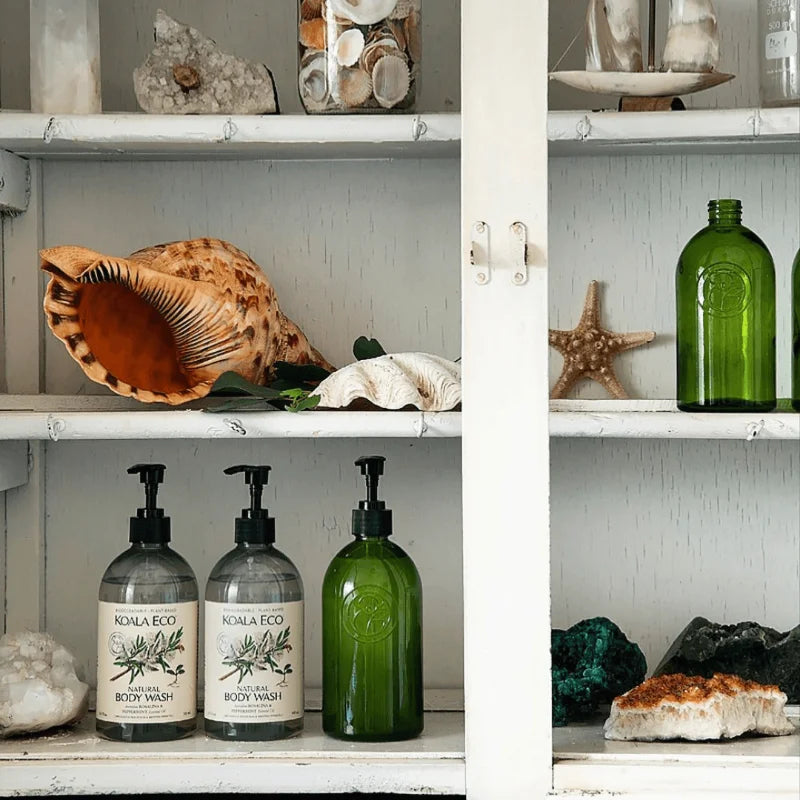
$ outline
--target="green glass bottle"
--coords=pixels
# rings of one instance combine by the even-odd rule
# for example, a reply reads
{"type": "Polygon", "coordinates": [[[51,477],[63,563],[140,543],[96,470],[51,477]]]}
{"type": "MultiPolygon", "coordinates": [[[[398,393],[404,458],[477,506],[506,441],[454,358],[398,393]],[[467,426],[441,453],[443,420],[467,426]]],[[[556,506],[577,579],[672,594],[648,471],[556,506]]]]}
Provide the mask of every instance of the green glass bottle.
{"type": "Polygon", "coordinates": [[[685,247],[679,259],[676,274],[677,333],[677,397],[679,409],[686,411],[769,411],[776,407],[775,328],[775,273],[772,257],[759,237],[741,224],[741,202],[733,199],[709,201],[709,225],[694,236],[685,247]]]}
{"type": "Polygon", "coordinates": [[[792,277],[792,405],[795,411],[800,411],[800,249],[798,251],[793,264],[792,277]]]}
{"type": "Polygon", "coordinates": [[[389,741],[413,738],[423,730],[422,652],[421,618],[422,612],[422,589],[419,575],[411,558],[388,538],[392,531],[392,516],[378,496],[378,481],[383,472],[384,457],[359,458],[355,463],[366,477],[367,497],[353,512],[353,535],[357,538],[337,554],[326,572],[322,591],[323,613],[323,730],[331,736],[354,741],[389,741]]]}

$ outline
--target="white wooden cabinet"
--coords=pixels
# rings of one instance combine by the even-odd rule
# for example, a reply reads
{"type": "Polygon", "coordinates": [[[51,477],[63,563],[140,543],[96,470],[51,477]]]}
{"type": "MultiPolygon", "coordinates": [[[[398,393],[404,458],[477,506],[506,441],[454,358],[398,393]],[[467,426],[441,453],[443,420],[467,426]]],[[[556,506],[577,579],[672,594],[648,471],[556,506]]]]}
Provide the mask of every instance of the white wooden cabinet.
{"type": "MultiPolygon", "coordinates": [[[[550,727],[549,631],[593,615],[608,615],[641,645],[652,668],[676,634],[696,614],[729,623],[749,617],[784,630],[796,624],[800,599],[800,415],[687,415],[674,410],[673,264],[683,243],[702,225],[706,200],[713,196],[741,196],[747,222],[768,242],[778,265],[779,396],[789,393],[789,266],[800,241],[800,111],[758,109],[753,1],[719,2],[725,69],[741,76],[731,84],[692,99],[692,112],[620,115],[582,110],[602,102],[551,86],[549,107],[546,71],[581,24],[584,3],[550,4],[528,0],[425,0],[425,76],[419,114],[393,117],[320,118],[301,116],[294,91],[293,4],[264,0],[162,0],[166,11],[193,22],[231,50],[272,61],[285,113],[277,118],[151,117],[135,113],[129,71],[146,51],[156,0],[100,1],[105,115],[55,118],[11,109],[26,109],[27,1],[2,0],[0,16],[0,207],[3,211],[0,245],[0,519],[5,628],[46,627],[75,651],[91,683],[94,673],[96,588],[105,565],[126,545],[127,518],[138,503],[138,489],[123,472],[134,461],[158,459],[169,465],[162,498],[173,520],[175,547],[192,563],[201,583],[230,541],[241,492],[220,475],[228,463],[259,458],[275,467],[266,503],[277,515],[279,541],[300,566],[307,589],[308,732],[300,739],[261,746],[221,744],[198,736],[172,744],[123,747],[95,739],[91,719],[71,734],[28,742],[0,742],[0,794],[200,792],[467,794],[470,800],[611,797],[633,800],[789,798],[800,792],[800,737],[698,745],[605,743],[597,726],[550,727]],[[201,410],[144,409],[90,384],[42,323],[38,247],[72,242],[123,255],[147,243],[202,235],[221,235],[251,253],[272,278],[285,309],[334,363],[347,363],[353,338],[371,334],[392,350],[426,350],[464,359],[464,413],[209,414],[201,410]],[[386,496],[395,513],[398,540],[415,558],[425,582],[426,731],[419,740],[391,745],[343,745],[322,736],[319,725],[320,585],[326,564],[348,538],[349,511],[361,493],[352,459],[373,449],[387,456],[386,496]],[[656,342],[619,359],[620,377],[639,401],[609,402],[592,386],[581,387],[578,399],[547,404],[547,390],[561,364],[546,348],[546,328],[575,324],[589,279],[602,280],[605,320],[614,330],[656,329],[656,342]]],[[[578,67],[580,47],[562,66],[578,67]]]]}

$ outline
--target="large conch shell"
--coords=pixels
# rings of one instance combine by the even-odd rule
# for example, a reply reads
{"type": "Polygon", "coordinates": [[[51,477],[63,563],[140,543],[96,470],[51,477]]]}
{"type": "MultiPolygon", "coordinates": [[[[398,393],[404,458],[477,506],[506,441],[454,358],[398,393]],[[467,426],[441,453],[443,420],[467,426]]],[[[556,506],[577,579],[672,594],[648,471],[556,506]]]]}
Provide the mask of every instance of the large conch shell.
{"type": "Polygon", "coordinates": [[[160,402],[176,405],[207,396],[215,380],[225,371],[234,371],[256,385],[265,383],[276,360],[333,368],[310,344],[300,329],[280,311],[274,289],[258,265],[245,253],[224,240],[205,238],[160,245],[138,251],[125,258],[106,256],[83,247],[63,246],[41,250],[41,268],[52,275],[43,302],[49,327],[88,376],[118,394],[147,402],[160,402]]]}
{"type": "Polygon", "coordinates": [[[352,410],[370,407],[392,410],[414,407],[423,411],[444,411],[453,409],[461,403],[461,365],[438,356],[422,353],[403,353],[382,356],[357,362],[342,368],[325,379],[311,394],[320,397],[319,408],[348,408],[352,410]]]}

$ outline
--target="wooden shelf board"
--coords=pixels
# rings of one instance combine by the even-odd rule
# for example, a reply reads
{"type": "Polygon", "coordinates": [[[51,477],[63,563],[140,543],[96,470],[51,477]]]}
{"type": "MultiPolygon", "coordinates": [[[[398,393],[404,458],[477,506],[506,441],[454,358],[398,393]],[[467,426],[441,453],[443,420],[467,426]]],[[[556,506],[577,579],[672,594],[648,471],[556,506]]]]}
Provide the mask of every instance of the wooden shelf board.
{"type": "Polygon", "coordinates": [[[299,738],[265,743],[230,743],[207,738],[202,732],[182,741],[150,744],[124,744],[105,741],[95,735],[93,714],[74,729],[48,736],[0,741],[0,796],[36,796],[56,794],[165,793],[350,793],[465,794],[464,716],[460,713],[426,713],[425,730],[419,738],[404,742],[371,744],[342,742],[322,734],[320,713],[306,713],[306,729],[299,738]]]}
{"type": "MultiPolygon", "coordinates": [[[[779,737],[745,737],[723,742],[610,742],[603,738],[602,723],[577,725],[553,729],[554,787],[558,792],[601,792],[632,794],[639,792],[663,792],[665,797],[685,797],[693,792],[702,793],[712,784],[719,797],[796,797],[800,788],[800,730],[794,735],[779,737]]],[[[794,712],[789,715],[798,726],[800,722],[794,712]]]]}
{"type": "MultiPolygon", "coordinates": [[[[0,112],[0,148],[23,156],[41,158],[144,159],[186,160],[209,159],[375,159],[432,157],[459,158],[462,122],[459,114],[306,116],[149,115],[141,113],[111,113],[96,115],[53,115],[5,111],[0,112]]],[[[621,113],[613,111],[554,111],[547,115],[550,156],[617,155],[670,155],[678,153],[800,153],[800,109],[745,109],[669,112],[621,113]]]]}
{"type": "Polygon", "coordinates": [[[724,110],[697,110],[678,112],[584,112],[576,111],[550,112],[548,119],[549,152],[551,156],[603,155],[668,155],[688,153],[707,154],[800,153],[800,108],[759,109],[747,108],[724,110]]]}
{"type": "MultiPolygon", "coordinates": [[[[0,441],[39,440],[63,441],[78,440],[317,438],[456,438],[461,436],[461,413],[312,411],[298,414],[277,411],[208,413],[202,409],[215,401],[190,404],[189,410],[142,404],[128,399],[108,396],[0,395],[0,441]]],[[[744,440],[800,440],[800,414],[775,412],[764,414],[692,414],[677,411],[673,400],[613,401],[560,400],[551,402],[550,431],[553,438],[599,438],[744,440]]]]}
{"type": "Polygon", "coordinates": [[[252,116],[202,115],[159,115],[116,113],[93,115],[53,115],[3,111],[0,115],[0,148],[25,156],[42,158],[147,159],[183,160],[188,159],[373,159],[439,157],[458,157],[460,150],[460,114],[307,116],[303,115],[252,116]]]}

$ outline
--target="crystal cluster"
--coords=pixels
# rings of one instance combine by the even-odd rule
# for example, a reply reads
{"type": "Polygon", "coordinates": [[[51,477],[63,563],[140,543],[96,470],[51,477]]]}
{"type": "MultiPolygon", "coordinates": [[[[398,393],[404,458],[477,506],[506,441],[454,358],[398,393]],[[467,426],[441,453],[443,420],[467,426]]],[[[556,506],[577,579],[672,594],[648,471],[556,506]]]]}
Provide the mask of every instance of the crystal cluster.
{"type": "Polygon", "coordinates": [[[702,617],[695,617],[677,637],[656,669],[653,675],[662,675],[680,672],[709,678],[716,672],[735,674],[744,679],[778,686],[788,697],[788,702],[792,704],[800,703],[800,625],[784,633],[754,622],[742,622],[731,625],[716,624],[702,617]]]}
{"type": "Polygon", "coordinates": [[[0,736],[11,736],[38,732],[79,721],[86,712],[88,705],[88,685],[80,681],[75,671],[75,660],[71,653],[47,633],[22,632],[17,634],[7,634],[0,638],[0,736]]]}
{"type": "Polygon", "coordinates": [[[159,114],[265,114],[278,112],[277,96],[272,75],[265,65],[247,61],[222,52],[214,42],[194,28],[178,22],[159,9],[155,23],[155,46],[142,65],[136,68],[133,75],[135,93],[140,106],[145,112],[159,114]]]}
{"type": "Polygon", "coordinates": [[[582,719],[596,711],[599,704],[609,704],[617,696],[627,691],[643,681],[646,673],[646,660],[638,645],[629,641],[616,624],[604,617],[582,620],[567,630],[553,630],[551,636],[552,672],[552,710],[554,726],[563,726],[574,720],[582,719]]]}

